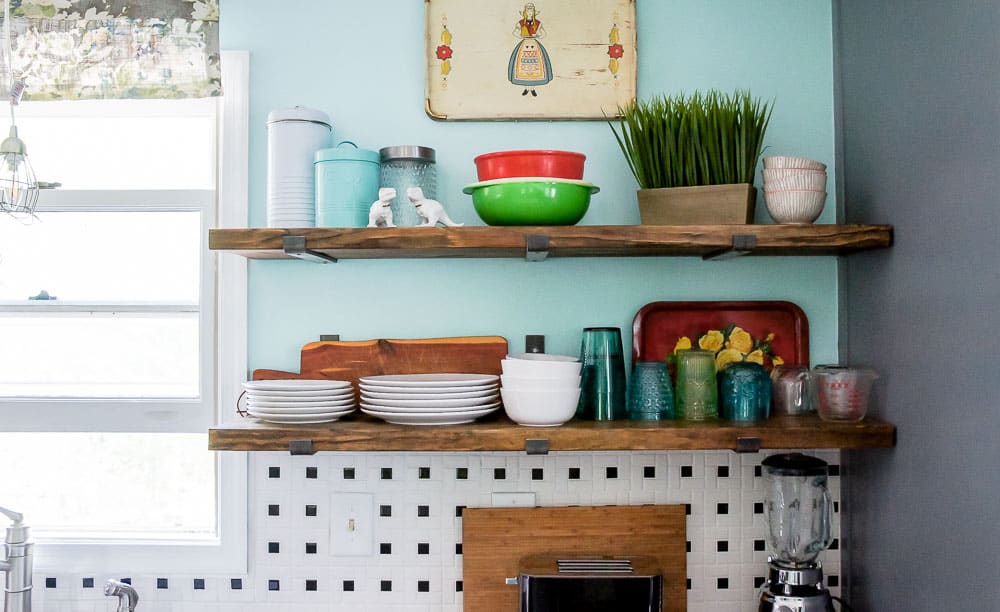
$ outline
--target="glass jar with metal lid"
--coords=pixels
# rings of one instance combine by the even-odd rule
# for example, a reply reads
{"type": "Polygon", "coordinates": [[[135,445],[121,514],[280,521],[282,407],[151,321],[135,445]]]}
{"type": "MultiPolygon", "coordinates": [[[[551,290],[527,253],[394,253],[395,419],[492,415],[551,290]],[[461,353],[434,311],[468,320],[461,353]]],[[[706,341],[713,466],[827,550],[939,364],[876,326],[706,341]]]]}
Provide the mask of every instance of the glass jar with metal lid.
{"type": "Polygon", "coordinates": [[[416,187],[421,189],[425,198],[436,199],[437,176],[436,178],[435,150],[429,147],[406,145],[388,147],[380,149],[381,168],[380,173],[380,187],[393,187],[396,191],[396,197],[391,206],[394,223],[398,226],[417,226],[423,221],[418,215],[415,208],[407,196],[407,188],[416,187]]]}

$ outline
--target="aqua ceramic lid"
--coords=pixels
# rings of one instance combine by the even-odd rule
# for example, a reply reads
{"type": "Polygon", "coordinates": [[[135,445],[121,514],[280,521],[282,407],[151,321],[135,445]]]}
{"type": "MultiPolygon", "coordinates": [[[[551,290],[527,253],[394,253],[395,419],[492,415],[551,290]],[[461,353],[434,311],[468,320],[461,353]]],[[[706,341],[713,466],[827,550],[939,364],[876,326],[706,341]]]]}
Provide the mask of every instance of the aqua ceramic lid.
{"type": "Polygon", "coordinates": [[[380,159],[379,153],[375,151],[358,148],[353,142],[347,141],[343,141],[335,147],[317,150],[315,154],[314,163],[329,161],[361,161],[374,163],[378,164],[380,159]]]}
{"type": "Polygon", "coordinates": [[[275,109],[269,113],[267,119],[268,124],[287,121],[298,121],[315,123],[323,125],[329,128],[331,125],[330,117],[324,112],[318,110],[299,106],[291,108],[275,109]]]}

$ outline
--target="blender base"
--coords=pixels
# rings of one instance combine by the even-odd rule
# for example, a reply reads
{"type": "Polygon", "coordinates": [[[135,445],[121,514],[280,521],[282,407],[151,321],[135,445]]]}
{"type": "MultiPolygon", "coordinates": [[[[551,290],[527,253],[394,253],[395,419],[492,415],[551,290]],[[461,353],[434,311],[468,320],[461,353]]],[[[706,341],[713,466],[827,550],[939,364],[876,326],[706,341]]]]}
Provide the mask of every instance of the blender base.
{"type": "Polygon", "coordinates": [[[769,565],[769,577],[762,587],[758,612],[835,612],[832,598],[828,590],[823,585],[822,569],[818,563],[805,566],[791,566],[771,561],[769,565]]]}

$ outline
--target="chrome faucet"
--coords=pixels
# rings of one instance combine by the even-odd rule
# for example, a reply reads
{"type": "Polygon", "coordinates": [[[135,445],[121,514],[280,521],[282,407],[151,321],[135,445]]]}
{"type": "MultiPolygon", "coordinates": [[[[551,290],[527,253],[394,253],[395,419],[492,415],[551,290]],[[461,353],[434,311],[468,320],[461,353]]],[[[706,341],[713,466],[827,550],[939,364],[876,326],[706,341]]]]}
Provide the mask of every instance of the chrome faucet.
{"type": "Polygon", "coordinates": [[[108,579],[104,586],[104,595],[112,597],[118,597],[119,601],[115,612],[134,612],[139,599],[137,592],[131,585],[116,580],[108,579]]]}
{"type": "Polygon", "coordinates": [[[6,575],[3,612],[31,612],[32,575],[33,561],[33,544],[28,542],[30,531],[29,527],[22,523],[23,515],[0,507],[0,513],[11,519],[12,525],[7,527],[4,547],[5,551],[4,557],[0,562],[0,571],[6,575]]]}

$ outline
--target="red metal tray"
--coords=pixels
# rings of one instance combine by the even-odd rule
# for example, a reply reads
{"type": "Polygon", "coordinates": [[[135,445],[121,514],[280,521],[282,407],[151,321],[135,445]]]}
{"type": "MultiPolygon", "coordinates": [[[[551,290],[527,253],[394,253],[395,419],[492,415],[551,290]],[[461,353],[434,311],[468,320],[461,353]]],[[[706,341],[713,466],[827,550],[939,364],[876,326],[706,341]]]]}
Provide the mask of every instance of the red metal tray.
{"type": "Polygon", "coordinates": [[[782,358],[786,364],[809,364],[809,336],[808,323],[805,313],[794,303],[783,301],[662,301],[647,304],[638,311],[633,321],[633,361],[663,361],[673,350],[678,339],[683,336],[688,336],[697,347],[697,338],[711,329],[721,329],[733,323],[748,331],[756,340],[773,332],[775,336],[772,342],[774,353],[782,358]]]}

